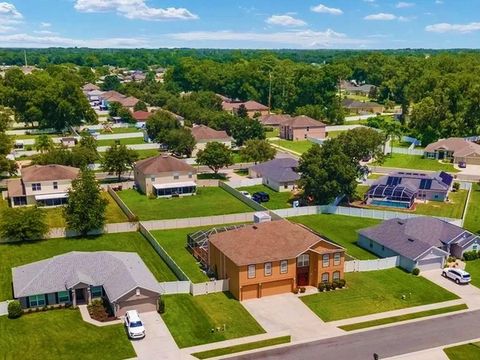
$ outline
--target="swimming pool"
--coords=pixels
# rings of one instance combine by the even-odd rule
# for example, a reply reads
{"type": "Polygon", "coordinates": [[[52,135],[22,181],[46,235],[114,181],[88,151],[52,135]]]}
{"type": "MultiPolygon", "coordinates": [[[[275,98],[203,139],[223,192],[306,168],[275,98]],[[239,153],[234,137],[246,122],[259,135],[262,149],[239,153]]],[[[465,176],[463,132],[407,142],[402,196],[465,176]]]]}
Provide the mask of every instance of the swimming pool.
{"type": "Polygon", "coordinates": [[[398,208],[402,209],[406,209],[410,208],[410,204],[405,202],[400,202],[385,200],[372,200],[370,204],[372,205],[386,207],[398,208]]]}

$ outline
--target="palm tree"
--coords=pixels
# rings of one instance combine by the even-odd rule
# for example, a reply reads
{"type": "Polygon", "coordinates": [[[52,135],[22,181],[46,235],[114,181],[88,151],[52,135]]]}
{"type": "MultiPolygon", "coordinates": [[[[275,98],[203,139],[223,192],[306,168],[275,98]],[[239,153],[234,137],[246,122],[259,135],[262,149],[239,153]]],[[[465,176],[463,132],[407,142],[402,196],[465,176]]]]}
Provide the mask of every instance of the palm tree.
{"type": "Polygon", "coordinates": [[[47,135],[46,134],[42,134],[35,139],[35,148],[36,150],[41,152],[42,154],[44,151],[48,151],[51,150],[54,146],[53,140],[47,135]]]}

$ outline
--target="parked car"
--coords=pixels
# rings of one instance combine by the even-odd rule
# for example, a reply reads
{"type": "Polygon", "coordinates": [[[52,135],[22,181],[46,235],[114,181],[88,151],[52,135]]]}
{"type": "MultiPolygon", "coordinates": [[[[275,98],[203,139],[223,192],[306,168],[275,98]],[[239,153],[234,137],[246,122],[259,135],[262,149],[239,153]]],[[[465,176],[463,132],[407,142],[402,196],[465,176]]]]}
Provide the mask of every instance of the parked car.
{"type": "Polygon", "coordinates": [[[137,311],[135,310],[131,310],[126,312],[124,321],[128,336],[131,339],[139,339],[145,337],[145,329],[137,311]]]}
{"type": "Polygon", "coordinates": [[[469,273],[465,271],[460,269],[451,268],[447,268],[443,270],[442,275],[443,276],[450,279],[454,281],[458,284],[467,284],[471,281],[471,277],[469,273]]]}
{"type": "Polygon", "coordinates": [[[246,197],[251,199],[252,197],[248,191],[240,191],[240,193],[246,197]]]}
{"type": "Polygon", "coordinates": [[[268,202],[270,199],[269,194],[265,192],[256,192],[252,195],[252,199],[258,203],[264,202],[268,202]]]}
{"type": "Polygon", "coordinates": [[[460,161],[458,165],[459,167],[460,168],[466,168],[467,167],[466,162],[461,161],[461,163],[460,161]]]}

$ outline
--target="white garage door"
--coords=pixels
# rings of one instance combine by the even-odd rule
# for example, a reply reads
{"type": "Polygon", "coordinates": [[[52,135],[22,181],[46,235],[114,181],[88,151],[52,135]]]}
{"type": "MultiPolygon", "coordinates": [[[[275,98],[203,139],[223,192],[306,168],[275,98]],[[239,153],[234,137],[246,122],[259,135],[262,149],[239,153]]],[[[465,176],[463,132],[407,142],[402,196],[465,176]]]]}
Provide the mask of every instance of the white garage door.
{"type": "Polygon", "coordinates": [[[443,258],[441,257],[432,257],[434,258],[423,259],[418,261],[418,268],[421,270],[426,270],[441,269],[443,266],[443,258]]]}

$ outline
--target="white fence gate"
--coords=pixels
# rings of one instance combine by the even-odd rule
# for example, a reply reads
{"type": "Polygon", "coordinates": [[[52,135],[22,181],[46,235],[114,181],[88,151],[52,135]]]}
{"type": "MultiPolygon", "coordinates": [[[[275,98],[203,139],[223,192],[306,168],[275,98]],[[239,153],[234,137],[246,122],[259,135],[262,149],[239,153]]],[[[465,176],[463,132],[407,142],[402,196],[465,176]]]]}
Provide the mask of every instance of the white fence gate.
{"type": "Polygon", "coordinates": [[[186,294],[190,293],[190,281],[174,281],[170,282],[165,282],[159,283],[161,289],[161,293],[162,295],[173,294],[186,294]]]}
{"type": "Polygon", "coordinates": [[[191,283],[190,292],[193,296],[199,295],[203,295],[211,293],[224,292],[229,290],[229,282],[228,278],[223,280],[215,280],[203,283],[194,284],[196,283],[191,283]]]}
{"type": "Polygon", "coordinates": [[[344,272],[362,272],[367,271],[382,270],[396,267],[399,263],[399,256],[390,257],[386,258],[369,260],[355,260],[345,261],[344,266],[344,272]]]}

